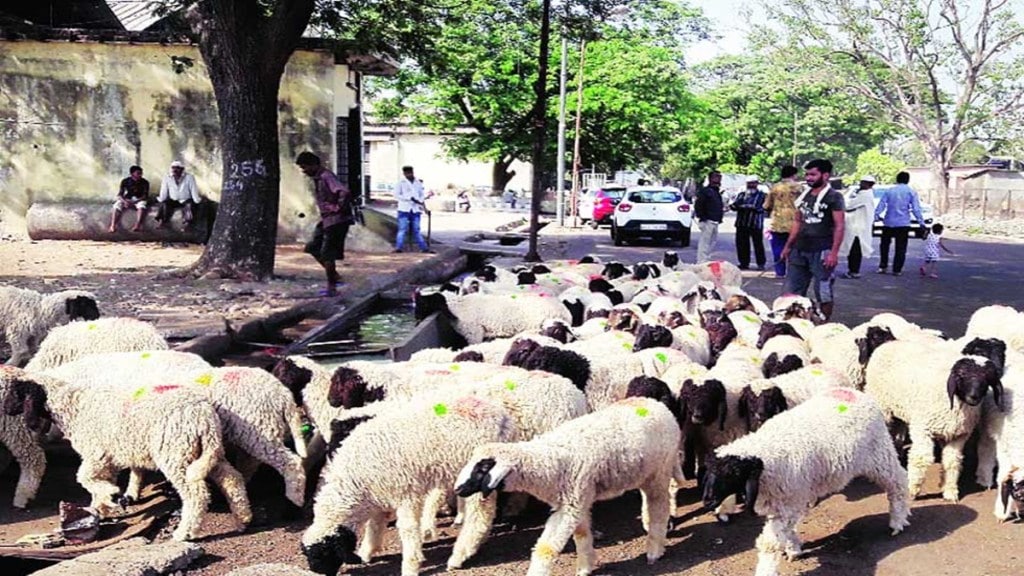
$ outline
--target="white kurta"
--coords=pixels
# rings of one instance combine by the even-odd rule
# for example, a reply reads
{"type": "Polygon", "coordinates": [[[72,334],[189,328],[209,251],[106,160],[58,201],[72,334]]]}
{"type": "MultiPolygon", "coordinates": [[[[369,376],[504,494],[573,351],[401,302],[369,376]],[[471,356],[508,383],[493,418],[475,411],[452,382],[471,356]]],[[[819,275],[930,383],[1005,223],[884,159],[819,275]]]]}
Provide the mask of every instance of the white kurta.
{"type": "Polygon", "coordinates": [[[873,255],[872,238],[872,232],[874,205],[872,190],[861,190],[852,187],[844,196],[846,210],[845,215],[845,228],[843,240],[840,249],[840,254],[848,255],[852,247],[854,238],[859,238],[862,252],[864,258],[869,258],[873,255]]]}

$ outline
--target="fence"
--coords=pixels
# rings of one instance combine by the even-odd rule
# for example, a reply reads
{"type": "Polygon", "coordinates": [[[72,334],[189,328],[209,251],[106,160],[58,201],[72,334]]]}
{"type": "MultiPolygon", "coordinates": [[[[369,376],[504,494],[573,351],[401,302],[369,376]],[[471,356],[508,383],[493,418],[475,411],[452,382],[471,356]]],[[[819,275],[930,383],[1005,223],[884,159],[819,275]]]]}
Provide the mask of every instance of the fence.
{"type": "Polygon", "coordinates": [[[1024,190],[1016,189],[976,188],[968,188],[954,189],[950,188],[943,198],[941,191],[934,189],[928,189],[919,191],[922,200],[931,204],[938,214],[957,214],[962,217],[978,217],[982,219],[1009,220],[1024,216],[1024,190]]]}

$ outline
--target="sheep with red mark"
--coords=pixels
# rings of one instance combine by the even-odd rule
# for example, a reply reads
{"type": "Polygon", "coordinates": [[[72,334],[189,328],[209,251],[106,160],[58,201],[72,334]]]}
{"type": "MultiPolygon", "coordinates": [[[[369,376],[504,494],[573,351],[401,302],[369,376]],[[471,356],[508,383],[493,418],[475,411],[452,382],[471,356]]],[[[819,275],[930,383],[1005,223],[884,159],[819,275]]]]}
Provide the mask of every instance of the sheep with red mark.
{"type": "Polygon", "coordinates": [[[829,389],[838,387],[849,388],[851,384],[843,372],[825,365],[815,364],[786,373],[753,381],[743,388],[737,406],[738,415],[745,421],[747,431],[755,431],[769,419],[786,410],[802,403],[819,393],[829,389]]]}

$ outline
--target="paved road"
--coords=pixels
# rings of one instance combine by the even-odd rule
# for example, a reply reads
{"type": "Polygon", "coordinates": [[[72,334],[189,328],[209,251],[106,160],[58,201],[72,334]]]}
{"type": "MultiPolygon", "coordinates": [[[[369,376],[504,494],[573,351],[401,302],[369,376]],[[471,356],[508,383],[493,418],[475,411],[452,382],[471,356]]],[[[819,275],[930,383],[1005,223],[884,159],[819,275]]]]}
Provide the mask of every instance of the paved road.
{"type": "MultiPolygon", "coordinates": [[[[911,240],[906,269],[901,277],[874,274],[878,257],[864,261],[862,278],[855,280],[837,279],[835,289],[838,299],[835,319],[846,324],[857,324],[884,310],[896,312],[919,324],[941,330],[952,335],[961,335],[971,313],[980,306],[997,303],[1024,309],[1024,243],[1005,239],[980,239],[948,235],[947,244],[957,255],[939,263],[940,280],[922,279],[917,271],[921,261],[921,240],[911,240]]],[[[656,243],[622,247],[613,246],[607,227],[596,231],[586,228],[557,230],[550,225],[542,235],[542,254],[548,258],[561,257],[576,258],[593,253],[603,259],[617,259],[623,261],[658,260],[666,249],[677,250],[684,261],[694,263],[696,256],[696,235],[690,248],[667,247],[656,243]]],[[[763,273],[751,271],[746,274],[744,287],[751,293],[768,301],[781,293],[783,283],[770,271],[763,273]]],[[[735,242],[730,221],[722,225],[714,257],[735,262],[735,242]]],[[[844,260],[840,265],[840,272],[846,269],[844,260]]]]}

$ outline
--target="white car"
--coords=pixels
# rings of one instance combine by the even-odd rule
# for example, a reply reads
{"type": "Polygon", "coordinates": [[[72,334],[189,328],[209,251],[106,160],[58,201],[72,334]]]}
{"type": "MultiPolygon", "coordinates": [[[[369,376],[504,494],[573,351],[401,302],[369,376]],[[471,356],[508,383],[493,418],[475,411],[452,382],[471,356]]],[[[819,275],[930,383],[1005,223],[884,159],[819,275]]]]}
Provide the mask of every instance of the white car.
{"type": "Polygon", "coordinates": [[[628,188],[623,198],[616,206],[612,220],[611,237],[617,247],[630,240],[643,237],[678,241],[683,248],[689,246],[692,220],[692,205],[684,197],[679,188],[665,186],[642,186],[628,188]]]}

